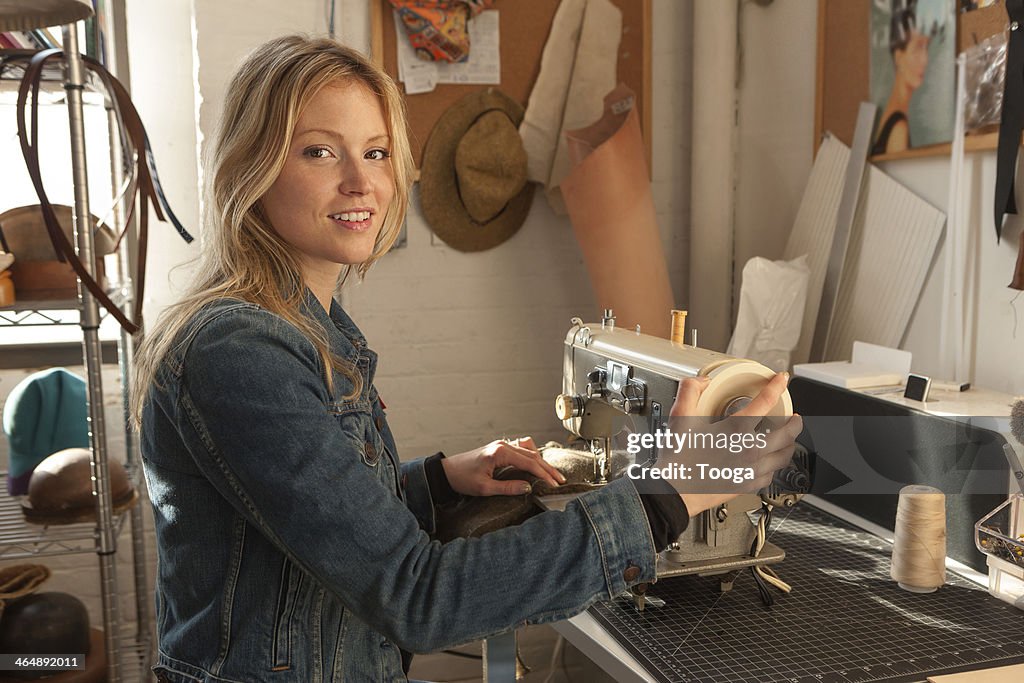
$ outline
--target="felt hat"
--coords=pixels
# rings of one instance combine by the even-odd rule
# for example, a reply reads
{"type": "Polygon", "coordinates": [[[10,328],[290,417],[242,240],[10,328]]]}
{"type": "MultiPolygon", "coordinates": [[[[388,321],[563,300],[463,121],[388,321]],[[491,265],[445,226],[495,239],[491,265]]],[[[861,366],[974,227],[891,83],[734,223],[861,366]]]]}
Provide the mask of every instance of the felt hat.
{"type": "Polygon", "coordinates": [[[522,106],[497,89],[489,88],[471,93],[458,101],[442,114],[430,134],[423,153],[420,178],[420,199],[424,216],[434,232],[448,245],[460,251],[473,252],[489,249],[508,239],[520,228],[530,209],[535,186],[527,180],[527,156],[517,129],[524,115],[522,106]]]}
{"type": "Polygon", "coordinates": [[[29,481],[33,470],[40,462],[55,452],[68,448],[89,446],[89,434],[87,416],[87,392],[85,380],[63,368],[53,368],[31,374],[14,387],[3,407],[3,430],[7,437],[9,446],[8,494],[23,495],[27,493],[29,481]]]}

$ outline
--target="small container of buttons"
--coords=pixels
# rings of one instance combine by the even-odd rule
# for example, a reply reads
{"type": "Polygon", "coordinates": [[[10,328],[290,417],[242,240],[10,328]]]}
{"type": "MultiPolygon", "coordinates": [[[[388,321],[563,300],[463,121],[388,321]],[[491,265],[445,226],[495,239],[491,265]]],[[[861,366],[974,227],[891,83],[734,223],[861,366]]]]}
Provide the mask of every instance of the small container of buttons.
{"type": "Polygon", "coordinates": [[[1004,502],[975,524],[975,540],[977,548],[988,556],[987,561],[989,568],[989,593],[1024,610],[1024,518],[1024,494],[1013,494],[1004,502]]]}

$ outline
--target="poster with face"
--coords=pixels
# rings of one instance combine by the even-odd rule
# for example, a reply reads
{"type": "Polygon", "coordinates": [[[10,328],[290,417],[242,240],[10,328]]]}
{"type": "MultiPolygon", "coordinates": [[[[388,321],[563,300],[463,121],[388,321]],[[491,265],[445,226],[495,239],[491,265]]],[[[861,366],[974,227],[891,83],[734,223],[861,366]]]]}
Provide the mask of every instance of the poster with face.
{"type": "Polygon", "coordinates": [[[900,153],[910,149],[948,142],[952,139],[955,110],[955,15],[957,0],[872,0],[870,35],[871,98],[879,109],[871,155],[900,153]]]}

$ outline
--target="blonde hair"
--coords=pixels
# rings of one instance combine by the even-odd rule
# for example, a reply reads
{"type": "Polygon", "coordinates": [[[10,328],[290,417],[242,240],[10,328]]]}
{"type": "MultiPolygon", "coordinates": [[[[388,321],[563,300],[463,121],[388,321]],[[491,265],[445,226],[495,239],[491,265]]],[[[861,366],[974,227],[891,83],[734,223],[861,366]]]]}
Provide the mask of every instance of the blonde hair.
{"type": "Polygon", "coordinates": [[[146,334],[136,354],[131,390],[131,415],[137,425],[161,361],[174,345],[189,342],[178,338],[190,319],[202,308],[214,300],[231,297],[259,305],[295,326],[313,345],[321,358],[328,389],[333,392],[332,367],[351,380],[354,390],[346,399],[361,392],[361,375],[343,359],[332,355],[324,330],[300,312],[305,290],[296,250],[279,236],[261,209],[260,200],[282,171],[299,113],[325,85],[353,79],[365,85],[381,102],[391,141],[390,158],[396,191],[369,259],[361,264],[344,267],[337,286],[345,281],[353,268],[361,280],[375,261],[390,249],[397,237],[406,214],[414,166],[408,136],[404,102],[392,79],[358,52],[328,39],[291,35],[269,41],[248,54],[227,86],[224,108],[213,145],[211,181],[207,190],[207,213],[204,249],[193,284],[181,300],[164,311],[158,324],[146,334]]]}

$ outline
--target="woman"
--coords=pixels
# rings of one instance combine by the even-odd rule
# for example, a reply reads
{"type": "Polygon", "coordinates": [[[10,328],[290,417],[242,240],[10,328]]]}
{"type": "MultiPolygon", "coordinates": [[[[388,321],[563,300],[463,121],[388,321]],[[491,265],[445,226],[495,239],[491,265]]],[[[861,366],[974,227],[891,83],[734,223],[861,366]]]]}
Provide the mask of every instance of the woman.
{"type": "Polygon", "coordinates": [[[874,145],[871,151],[872,155],[904,151],[911,147],[908,115],[911,98],[916,90],[923,84],[927,69],[930,37],[918,31],[916,19],[915,0],[895,0],[890,27],[890,48],[894,69],[894,82],[885,108],[880,118],[882,123],[874,145]]]}
{"type": "MultiPolygon", "coordinates": [[[[133,393],[136,415],[141,417],[143,461],[156,521],[159,554],[157,613],[160,647],[155,671],[161,681],[405,681],[409,651],[430,651],[478,639],[519,625],[563,619],[636,584],[655,580],[654,554],[685,529],[688,517],[730,497],[724,494],[638,495],[631,479],[620,479],[568,506],[565,513],[544,513],[515,528],[444,544],[430,540],[436,503],[460,495],[522,494],[524,482],[498,482],[490,476],[498,466],[513,465],[555,486],[562,476],[539,456],[531,441],[499,442],[445,459],[441,454],[401,465],[373,379],[377,357],[332,295],[352,268],[361,276],[391,246],[406,214],[412,165],[401,98],[391,79],[356,53],[329,41],[291,36],[266,43],[244,61],[228,88],[213,160],[211,212],[201,270],[190,293],[156,324],[139,351],[133,393]]],[[[789,460],[800,423],[797,417],[771,435],[773,447],[758,461],[756,489],[789,460]]],[[[751,415],[764,414],[786,388],[780,375],[746,409],[751,415]]],[[[686,381],[674,411],[692,412],[703,384],[686,381]]]]}

